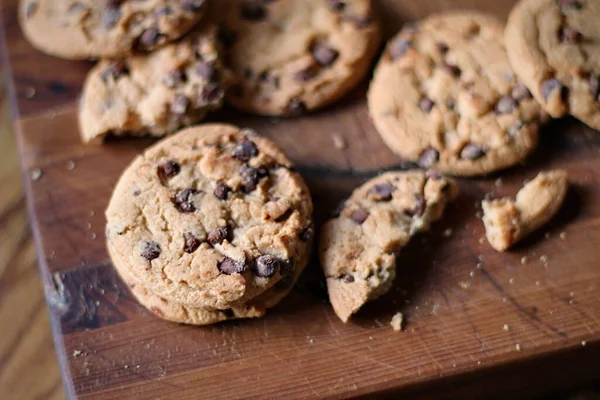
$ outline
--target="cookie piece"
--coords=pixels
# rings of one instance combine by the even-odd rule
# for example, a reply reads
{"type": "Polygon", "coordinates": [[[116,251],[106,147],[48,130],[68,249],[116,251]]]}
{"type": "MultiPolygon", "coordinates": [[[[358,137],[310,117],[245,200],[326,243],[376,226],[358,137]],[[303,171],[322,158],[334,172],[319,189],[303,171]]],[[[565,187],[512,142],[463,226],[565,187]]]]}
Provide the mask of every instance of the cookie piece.
{"type": "Polygon", "coordinates": [[[211,124],[187,129],[157,144],[135,159],[125,171],[115,188],[106,213],[108,246],[116,268],[128,270],[133,277],[154,293],[168,301],[194,308],[221,310],[246,306],[250,301],[276,285],[288,285],[296,273],[305,267],[312,237],[311,233],[312,203],[309,192],[299,174],[293,172],[291,162],[272,142],[249,131],[227,125],[211,124]]]}
{"type": "Polygon", "coordinates": [[[483,219],[488,241],[493,248],[498,251],[504,251],[548,222],[559,210],[565,198],[568,187],[568,176],[565,170],[556,170],[547,172],[540,172],[536,178],[526,184],[517,194],[516,201],[506,198],[481,201],[484,214],[483,219]]]}
{"type": "Polygon", "coordinates": [[[387,292],[392,285],[396,269],[396,255],[408,242],[411,236],[428,229],[431,223],[440,218],[448,202],[457,196],[458,190],[454,180],[444,178],[435,173],[415,172],[388,172],[367,182],[356,190],[344,204],[339,215],[325,223],[321,233],[319,254],[321,263],[325,273],[330,301],[338,317],[345,322],[367,302],[374,299],[387,292]]]}
{"type": "Polygon", "coordinates": [[[191,29],[204,13],[206,0],[22,0],[19,6],[20,21],[22,29],[30,43],[41,51],[55,56],[69,59],[108,58],[124,57],[134,51],[149,51],[176,39],[191,29]]]}
{"type": "Polygon", "coordinates": [[[171,44],[150,54],[132,56],[119,61],[103,60],[90,71],[84,86],[79,112],[80,132],[84,142],[101,143],[106,134],[121,135],[146,135],[161,136],[171,133],[184,126],[199,122],[207,112],[219,108],[222,104],[225,90],[229,81],[229,75],[222,65],[218,49],[217,30],[215,26],[207,26],[194,31],[181,41],[171,44]]]}
{"type": "Polygon", "coordinates": [[[237,108],[255,114],[293,116],[321,108],[339,99],[359,83],[366,74],[380,44],[380,29],[371,6],[371,0],[285,0],[271,1],[249,0],[234,0],[227,2],[221,2],[223,7],[229,6],[225,13],[223,37],[228,45],[228,58],[239,83],[231,90],[228,101],[237,108]]]}
{"type": "Polygon", "coordinates": [[[512,10],[507,24],[505,37],[509,59],[516,73],[548,113],[554,117],[559,117],[571,114],[595,129],[600,129],[600,26],[600,3],[596,0],[522,0],[512,10]]]}
{"type": "Polygon", "coordinates": [[[537,146],[539,123],[544,113],[524,85],[518,81],[510,66],[503,41],[503,25],[495,18],[484,14],[463,11],[434,15],[414,25],[409,25],[390,41],[377,67],[368,94],[369,112],[379,133],[390,148],[404,159],[418,163],[424,168],[434,168],[448,174],[468,176],[487,174],[519,163],[537,146]]]}

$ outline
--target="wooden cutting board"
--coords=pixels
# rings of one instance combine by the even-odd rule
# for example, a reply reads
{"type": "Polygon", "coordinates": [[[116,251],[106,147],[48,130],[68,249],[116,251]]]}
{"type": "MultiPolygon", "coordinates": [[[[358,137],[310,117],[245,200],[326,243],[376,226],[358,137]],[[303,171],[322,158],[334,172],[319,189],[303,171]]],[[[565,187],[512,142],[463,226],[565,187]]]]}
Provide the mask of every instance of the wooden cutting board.
{"type": "MultiPolygon", "coordinates": [[[[335,398],[359,396],[432,398],[521,397],[599,377],[600,361],[600,134],[571,119],[551,122],[544,129],[539,150],[523,165],[485,179],[460,180],[462,196],[430,233],[417,237],[399,257],[397,284],[389,294],[367,306],[348,325],[340,322],[329,307],[318,263],[312,261],[294,292],[263,319],[232,322],[201,328],[159,321],[137,304],[113,270],[104,247],[104,209],[120,172],[151,140],[112,140],[102,147],[85,146],[79,141],[76,121],[77,101],[84,76],[92,63],[64,61],[41,54],[26,43],[16,21],[17,0],[5,0],[3,7],[4,71],[9,80],[27,198],[66,393],[72,398],[122,399],[127,398],[335,398]],[[544,168],[567,168],[572,184],[566,203],[552,223],[507,254],[493,252],[485,241],[478,205],[486,192],[513,196],[522,182],[544,168]],[[392,314],[402,311],[406,321],[405,332],[394,332],[389,325],[392,314]]],[[[317,222],[321,222],[339,200],[366,179],[384,170],[406,166],[385,147],[370,123],[365,106],[366,82],[339,104],[311,116],[294,119],[255,118],[227,109],[209,118],[255,128],[285,149],[309,184],[315,200],[317,222]],[[348,147],[344,149],[335,148],[333,135],[342,136],[348,147]]],[[[505,18],[514,1],[458,0],[383,0],[379,2],[389,35],[403,23],[442,10],[467,7],[488,11],[505,18]]]]}

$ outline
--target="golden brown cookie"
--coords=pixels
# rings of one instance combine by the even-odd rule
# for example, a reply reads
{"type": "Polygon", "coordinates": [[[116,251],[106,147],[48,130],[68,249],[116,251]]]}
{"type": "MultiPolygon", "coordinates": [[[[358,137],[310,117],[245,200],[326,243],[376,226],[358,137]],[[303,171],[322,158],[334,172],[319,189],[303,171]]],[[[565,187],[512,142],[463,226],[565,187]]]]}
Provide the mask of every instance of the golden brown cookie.
{"type": "Polygon", "coordinates": [[[504,251],[548,222],[559,210],[565,198],[568,187],[568,176],[565,170],[555,170],[546,172],[540,172],[536,178],[526,184],[518,193],[515,201],[509,198],[490,200],[483,200],[482,205],[484,213],[483,220],[488,241],[493,248],[498,251],[504,251]]]}
{"type": "Polygon", "coordinates": [[[434,168],[448,174],[469,176],[485,174],[514,165],[524,160],[537,146],[539,126],[543,112],[524,85],[518,81],[509,63],[503,40],[504,27],[500,21],[486,14],[464,11],[433,15],[415,25],[406,26],[388,45],[376,69],[368,94],[369,112],[379,133],[390,148],[406,160],[417,162],[424,168],[434,168]]]}
{"type": "Polygon", "coordinates": [[[107,210],[107,241],[116,268],[120,271],[126,269],[130,275],[159,297],[175,304],[212,311],[242,308],[276,285],[286,286],[305,267],[312,238],[312,201],[302,178],[291,169],[292,163],[272,142],[249,131],[227,125],[213,124],[187,129],[155,145],[136,158],[123,174],[116,186],[107,210]]]}
{"type": "Polygon", "coordinates": [[[206,0],[20,0],[20,23],[27,39],[39,50],[49,54],[68,59],[109,58],[123,57],[134,51],[149,51],[176,39],[191,29],[202,16],[205,10],[206,0]]]}
{"type": "Polygon", "coordinates": [[[228,100],[235,107],[252,113],[268,115],[298,115],[321,108],[339,99],[360,82],[366,74],[380,43],[379,25],[373,13],[370,0],[283,0],[271,1],[249,0],[234,0],[222,3],[222,8],[228,6],[224,23],[223,37],[228,47],[230,66],[236,75],[238,83],[230,92],[228,100]]]}
{"type": "Polygon", "coordinates": [[[388,291],[395,277],[396,265],[396,256],[414,234],[427,230],[432,223],[440,218],[447,204],[457,196],[458,190],[453,180],[444,178],[433,172],[415,172],[389,172],[370,180],[354,191],[350,198],[344,203],[339,215],[325,223],[321,232],[319,254],[326,278],[330,301],[338,317],[345,322],[367,302],[380,296],[388,291]]]}
{"type": "Polygon", "coordinates": [[[600,129],[600,22],[600,2],[596,0],[522,0],[513,9],[508,20],[505,37],[509,59],[515,71],[548,113],[554,117],[559,117],[570,114],[596,129],[600,129]]]}

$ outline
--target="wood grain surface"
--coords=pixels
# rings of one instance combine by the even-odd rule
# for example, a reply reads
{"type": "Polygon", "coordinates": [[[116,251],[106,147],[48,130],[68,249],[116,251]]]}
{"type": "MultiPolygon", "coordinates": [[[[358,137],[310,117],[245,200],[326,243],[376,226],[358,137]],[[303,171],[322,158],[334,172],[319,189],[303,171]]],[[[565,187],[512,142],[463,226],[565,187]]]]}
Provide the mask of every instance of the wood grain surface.
{"type": "MultiPolygon", "coordinates": [[[[152,140],[112,140],[102,147],[83,146],[77,137],[76,110],[81,83],[90,63],[62,61],[38,53],[25,42],[15,22],[16,0],[4,1],[3,23],[7,60],[17,112],[18,143],[23,173],[42,172],[39,180],[27,180],[25,188],[40,258],[44,286],[68,397],[113,399],[132,398],[337,398],[359,396],[432,398],[489,398],[524,397],[599,377],[600,364],[600,249],[600,134],[573,120],[554,121],[544,128],[539,150],[521,166],[484,179],[460,180],[462,196],[432,231],[415,239],[399,257],[397,284],[389,294],[364,308],[349,325],[339,322],[328,304],[318,263],[312,262],[291,295],[263,319],[228,323],[202,328],[183,326],[157,320],[137,304],[111,267],[104,245],[104,208],[121,170],[152,140]],[[545,228],[506,254],[495,253],[485,241],[478,204],[485,194],[514,195],[525,179],[533,178],[540,169],[567,168],[572,184],[567,200],[559,215],[545,228]],[[400,310],[407,320],[405,332],[394,332],[388,324],[392,315],[400,310]]],[[[408,167],[385,147],[369,121],[365,105],[366,82],[339,104],[315,115],[294,119],[255,118],[226,109],[210,117],[210,121],[224,121],[254,128],[284,148],[309,184],[317,206],[316,219],[318,223],[358,184],[384,170],[408,167]],[[341,136],[348,145],[346,149],[335,148],[333,135],[341,136]]],[[[478,8],[505,18],[514,1],[382,0],[379,4],[389,33],[398,29],[401,24],[439,10],[455,8],[478,8]]]]}

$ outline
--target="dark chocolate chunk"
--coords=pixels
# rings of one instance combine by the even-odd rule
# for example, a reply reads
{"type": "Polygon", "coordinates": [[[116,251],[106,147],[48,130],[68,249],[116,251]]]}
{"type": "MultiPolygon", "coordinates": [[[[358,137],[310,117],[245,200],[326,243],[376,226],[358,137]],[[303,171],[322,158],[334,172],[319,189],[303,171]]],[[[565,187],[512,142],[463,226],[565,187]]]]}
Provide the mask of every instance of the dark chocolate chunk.
{"type": "Polygon", "coordinates": [[[151,241],[147,242],[145,242],[142,249],[141,256],[145,259],[149,261],[153,260],[159,257],[161,253],[161,249],[158,243],[151,241]]]}
{"type": "Polygon", "coordinates": [[[205,3],[205,0],[179,0],[179,2],[182,8],[187,11],[191,12],[195,12],[200,11],[203,7],[205,3]]]}
{"type": "Polygon", "coordinates": [[[104,26],[108,28],[112,28],[116,26],[121,17],[121,13],[119,9],[117,8],[107,8],[102,18],[104,26]]]}
{"type": "Polygon", "coordinates": [[[512,89],[511,94],[512,98],[518,101],[520,101],[531,98],[533,97],[527,87],[523,84],[519,83],[512,89]]]}
{"type": "Polygon", "coordinates": [[[423,151],[420,156],[418,163],[420,167],[425,168],[429,168],[433,166],[439,159],[439,152],[435,149],[431,147],[423,151]]]}
{"type": "Polygon", "coordinates": [[[236,273],[240,274],[246,271],[247,267],[246,266],[245,261],[240,261],[227,257],[225,257],[218,265],[219,271],[227,275],[236,274],[236,273]]]}
{"type": "Polygon", "coordinates": [[[158,43],[162,36],[160,32],[157,27],[151,27],[144,30],[141,34],[138,39],[140,45],[144,48],[150,48],[154,46],[158,43]]]}
{"type": "Polygon", "coordinates": [[[188,110],[191,105],[191,102],[189,98],[184,95],[180,94],[178,95],[177,95],[172,103],[170,108],[173,113],[177,115],[184,115],[188,110]]]}
{"type": "Polygon", "coordinates": [[[38,5],[36,1],[30,1],[27,5],[25,9],[25,17],[28,19],[32,17],[35,13],[37,11],[38,5]]]}
{"type": "Polygon", "coordinates": [[[449,46],[446,43],[442,42],[437,42],[436,45],[441,54],[445,55],[448,51],[449,50],[449,46]]]}
{"type": "Polygon", "coordinates": [[[412,209],[405,210],[405,214],[406,214],[412,217],[416,216],[420,217],[424,214],[426,203],[425,205],[425,200],[422,194],[416,194],[415,197],[416,202],[416,206],[412,209]]]}
{"type": "Polygon", "coordinates": [[[341,280],[345,283],[351,283],[355,281],[355,278],[351,275],[345,275],[341,277],[341,280]]]}
{"type": "Polygon", "coordinates": [[[572,10],[578,10],[582,8],[582,4],[581,4],[580,0],[560,0],[558,1],[560,9],[563,13],[572,10]]]}
{"type": "Polygon", "coordinates": [[[233,46],[237,38],[237,37],[236,33],[223,25],[219,26],[218,34],[218,38],[221,43],[227,48],[233,46]]]}
{"type": "Polygon", "coordinates": [[[184,71],[180,69],[176,69],[178,70],[173,70],[168,72],[166,76],[164,77],[163,81],[166,86],[170,88],[173,88],[177,86],[186,81],[186,76],[184,71]]]}
{"type": "Polygon", "coordinates": [[[278,258],[270,255],[262,255],[256,259],[252,269],[255,275],[259,277],[265,277],[267,278],[273,276],[278,269],[281,262],[278,258]]]}
{"type": "Polygon", "coordinates": [[[120,61],[113,61],[101,72],[101,78],[104,82],[108,82],[111,79],[116,81],[118,79],[129,72],[128,69],[124,63],[120,61]]]}
{"type": "Polygon", "coordinates": [[[510,96],[504,96],[499,99],[499,100],[496,105],[495,109],[496,113],[501,115],[504,114],[509,114],[513,112],[514,110],[518,105],[515,99],[514,99],[510,96]]]}
{"type": "Polygon", "coordinates": [[[428,113],[430,112],[434,105],[434,102],[430,99],[426,97],[425,97],[420,100],[419,105],[420,108],[423,112],[428,113]]]}
{"type": "Polygon", "coordinates": [[[230,229],[227,227],[220,227],[215,229],[208,233],[207,238],[207,242],[213,246],[217,245],[218,244],[222,244],[223,241],[230,238],[230,229]]]}
{"type": "Polygon", "coordinates": [[[442,175],[437,171],[433,170],[427,170],[426,173],[426,177],[429,179],[435,180],[439,180],[442,179],[442,175]]]}
{"type": "Polygon", "coordinates": [[[541,93],[544,99],[548,99],[553,92],[557,90],[561,91],[561,98],[565,96],[566,90],[565,86],[561,82],[554,78],[546,80],[542,82],[541,87],[541,93]]]}
{"type": "Polygon", "coordinates": [[[242,179],[242,188],[245,193],[250,193],[256,189],[260,179],[266,177],[268,173],[265,169],[260,168],[260,169],[253,168],[246,165],[243,165],[240,169],[240,175],[242,179]]]}
{"type": "Polygon", "coordinates": [[[475,160],[480,158],[484,156],[485,154],[485,150],[480,146],[472,143],[468,143],[461,151],[460,156],[462,159],[475,160]]]}
{"type": "Polygon", "coordinates": [[[445,70],[455,77],[460,77],[462,70],[457,66],[449,64],[444,64],[443,66],[445,70]]]}
{"type": "Polygon", "coordinates": [[[384,183],[382,184],[377,184],[370,189],[369,188],[368,194],[376,200],[381,201],[389,201],[392,199],[395,188],[392,184],[384,183]]]}
{"type": "Polygon", "coordinates": [[[312,224],[312,223],[309,225],[300,232],[299,237],[301,241],[305,242],[309,242],[312,238],[314,235],[314,228],[312,224]]]}
{"type": "Polygon", "coordinates": [[[367,211],[362,208],[358,208],[354,210],[353,210],[351,214],[350,215],[350,219],[356,223],[361,224],[368,218],[369,214],[367,211]]]}
{"type": "Polygon", "coordinates": [[[304,102],[298,98],[294,98],[289,101],[289,102],[287,106],[287,112],[289,115],[296,116],[301,115],[307,112],[307,108],[304,102]]]}
{"type": "Polygon", "coordinates": [[[392,60],[395,60],[405,55],[411,47],[411,41],[406,39],[402,37],[399,37],[391,42],[388,47],[388,53],[392,60]]]}
{"type": "Polygon", "coordinates": [[[184,250],[186,253],[190,253],[190,254],[197,250],[201,244],[201,241],[197,238],[191,233],[185,233],[184,236],[184,250]]]}
{"type": "Polygon", "coordinates": [[[190,213],[195,212],[196,208],[193,202],[193,195],[198,192],[194,189],[189,188],[181,191],[172,199],[172,201],[178,210],[185,213],[190,213]]]}
{"type": "Polygon", "coordinates": [[[173,161],[168,161],[161,164],[157,167],[157,174],[160,181],[165,187],[169,180],[180,173],[180,166],[177,162],[173,161]]]}
{"type": "Polygon", "coordinates": [[[239,143],[233,150],[232,155],[233,157],[242,162],[247,162],[253,157],[257,156],[259,153],[258,149],[255,144],[255,143],[250,140],[246,138],[239,143]]]}
{"type": "Polygon", "coordinates": [[[156,17],[160,18],[161,17],[171,15],[173,14],[173,10],[168,6],[159,6],[155,11],[155,13],[156,17]]]}
{"type": "Polygon", "coordinates": [[[267,15],[267,10],[263,4],[256,0],[248,0],[243,3],[241,9],[241,17],[249,21],[259,21],[264,19],[267,15]]]}
{"type": "Polygon", "coordinates": [[[560,30],[559,35],[561,41],[569,43],[578,43],[582,41],[583,37],[582,33],[574,29],[569,27],[565,27],[560,30]]]}
{"type": "Polygon", "coordinates": [[[125,1],[123,0],[104,0],[106,7],[113,8],[117,8],[125,1]]]}
{"type": "Polygon", "coordinates": [[[308,81],[317,75],[317,68],[315,68],[315,65],[310,65],[298,71],[294,74],[294,79],[301,82],[305,82],[308,81]]]}
{"type": "Polygon", "coordinates": [[[311,53],[314,59],[320,66],[325,67],[331,66],[335,62],[339,55],[339,52],[326,44],[322,43],[317,43],[311,48],[311,53]]]}
{"type": "Polygon", "coordinates": [[[341,0],[327,0],[327,3],[330,8],[337,12],[341,12],[345,10],[346,5],[345,1],[341,0]]]}
{"type": "Polygon", "coordinates": [[[588,79],[588,83],[591,95],[596,100],[600,100],[600,79],[597,75],[591,74],[590,75],[588,79]]]}
{"type": "Polygon", "coordinates": [[[221,182],[219,182],[216,186],[214,192],[214,196],[220,200],[226,200],[230,194],[231,190],[225,183],[221,182]]]}
{"type": "Polygon", "coordinates": [[[196,67],[195,70],[198,75],[208,81],[216,81],[219,77],[219,72],[216,67],[214,62],[199,62],[196,67]]]}
{"type": "Polygon", "coordinates": [[[213,102],[223,97],[224,93],[223,89],[218,83],[214,82],[209,82],[203,89],[201,95],[203,101],[209,102],[213,102]]]}

